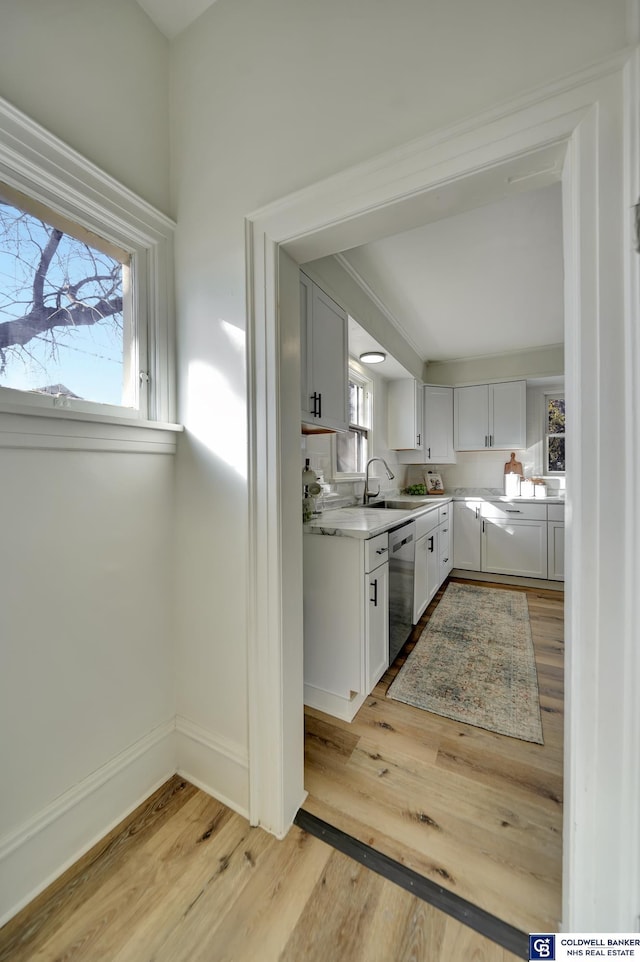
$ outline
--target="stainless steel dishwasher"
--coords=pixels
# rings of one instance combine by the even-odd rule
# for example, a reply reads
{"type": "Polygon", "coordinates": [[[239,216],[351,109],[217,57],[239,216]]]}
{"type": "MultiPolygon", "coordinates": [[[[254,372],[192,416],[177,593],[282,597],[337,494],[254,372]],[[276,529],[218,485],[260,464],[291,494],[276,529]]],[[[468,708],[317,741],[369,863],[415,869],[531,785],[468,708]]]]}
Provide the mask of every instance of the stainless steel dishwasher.
{"type": "Polygon", "coordinates": [[[412,628],[414,588],[415,544],[415,536],[416,528],[415,521],[410,521],[389,532],[389,665],[394,661],[404,644],[412,628]]]}

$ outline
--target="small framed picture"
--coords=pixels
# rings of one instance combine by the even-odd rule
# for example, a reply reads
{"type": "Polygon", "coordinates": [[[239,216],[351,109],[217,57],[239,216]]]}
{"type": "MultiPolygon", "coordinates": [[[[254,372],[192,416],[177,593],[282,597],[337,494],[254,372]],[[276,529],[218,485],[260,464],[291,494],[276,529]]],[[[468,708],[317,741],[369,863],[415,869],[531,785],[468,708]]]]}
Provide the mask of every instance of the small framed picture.
{"type": "Polygon", "coordinates": [[[435,473],[428,473],[425,477],[425,481],[428,495],[440,494],[444,494],[444,489],[442,480],[440,475],[435,473]]]}

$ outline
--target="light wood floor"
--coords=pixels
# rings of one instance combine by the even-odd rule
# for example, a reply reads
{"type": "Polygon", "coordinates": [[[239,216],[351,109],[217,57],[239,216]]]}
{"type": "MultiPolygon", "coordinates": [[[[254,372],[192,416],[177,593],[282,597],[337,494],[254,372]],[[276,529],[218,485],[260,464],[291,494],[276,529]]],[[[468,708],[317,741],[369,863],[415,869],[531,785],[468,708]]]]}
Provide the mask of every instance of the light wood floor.
{"type": "Polygon", "coordinates": [[[7,962],[220,962],[449,962],[515,962],[516,957],[297,828],[292,828],[283,842],[276,840],[177,776],[0,931],[0,961],[7,962]]]}
{"type": "MultiPolygon", "coordinates": [[[[558,931],[561,908],[563,693],[563,592],[515,588],[526,591],[538,671],[544,747],[475,728],[387,699],[386,692],[404,657],[388,670],[351,724],[309,709],[305,713],[306,739],[305,787],[309,793],[304,809],[525,932],[558,931]]],[[[443,587],[411,637],[415,641],[443,592],[443,587]]]]}

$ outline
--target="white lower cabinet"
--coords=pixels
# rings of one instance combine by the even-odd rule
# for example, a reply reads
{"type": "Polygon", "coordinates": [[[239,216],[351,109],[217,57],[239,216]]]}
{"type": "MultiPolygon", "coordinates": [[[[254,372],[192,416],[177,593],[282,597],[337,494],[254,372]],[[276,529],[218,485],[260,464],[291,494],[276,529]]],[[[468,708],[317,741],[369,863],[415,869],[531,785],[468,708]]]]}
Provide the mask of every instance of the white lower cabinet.
{"type": "Polygon", "coordinates": [[[388,537],[386,533],[366,541],[346,536],[304,535],[304,703],[309,706],[350,722],[388,665],[388,537]]]}
{"type": "Polygon", "coordinates": [[[454,566],[459,569],[549,580],[564,580],[564,505],[552,505],[514,501],[498,501],[469,500],[454,503],[455,526],[454,531],[454,566]]]}
{"type": "Polygon", "coordinates": [[[453,540],[452,536],[453,516],[451,509],[451,504],[439,508],[438,547],[439,574],[438,587],[442,584],[453,568],[453,540]]]}
{"type": "Polygon", "coordinates": [[[451,503],[438,507],[416,519],[416,544],[414,586],[414,612],[413,623],[417,624],[421,616],[452,569],[453,563],[451,529],[453,521],[451,503]]]}
{"type": "Polygon", "coordinates": [[[454,502],[453,509],[454,523],[453,556],[454,566],[459,569],[480,571],[481,562],[481,523],[480,516],[482,500],[472,500],[454,502]]]}
{"type": "Polygon", "coordinates": [[[564,580],[565,575],[564,552],[564,505],[549,505],[548,512],[548,579],[553,580],[564,580]]]}
{"type": "Polygon", "coordinates": [[[547,521],[522,520],[514,521],[483,521],[481,552],[481,571],[544,579],[547,579],[547,521]]]}
{"type": "Polygon", "coordinates": [[[421,616],[437,591],[440,568],[439,543],[438,532],[439,523],[438,507],[424,515],[420,516],[416,519],[416,537],[414,583],[414,600],[413,623],[417,624],[421,616]]]}
{"type": "Polygon", "coordinates": [[[481,545],[481,571],[543,579],[547,579],[547,505],[510,501],[506,502],[484,502],[481,507],[482,530],[481,545]]]}
{"type": "Polygon", "coordinates": [[[366,654],[365,672],[366,676],[366,693],[370,692],[387,669],[389,661],[389,565],[386,561],[373,571],[365,574],[365,590],[367,597],[365,624],[366,654]]]}

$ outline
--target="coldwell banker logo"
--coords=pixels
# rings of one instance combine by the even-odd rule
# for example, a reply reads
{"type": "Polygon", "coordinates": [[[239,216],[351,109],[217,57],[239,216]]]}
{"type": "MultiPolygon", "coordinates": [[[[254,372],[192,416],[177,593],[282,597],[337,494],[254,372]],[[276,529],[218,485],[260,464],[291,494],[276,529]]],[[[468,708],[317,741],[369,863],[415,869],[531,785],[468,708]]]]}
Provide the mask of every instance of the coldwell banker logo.
{"type": "Polygon", "coordinates": [[[555,962],[555,935],[541,934],[530,935],[529,960],[547,960],[547,962],[555,962]]]}

